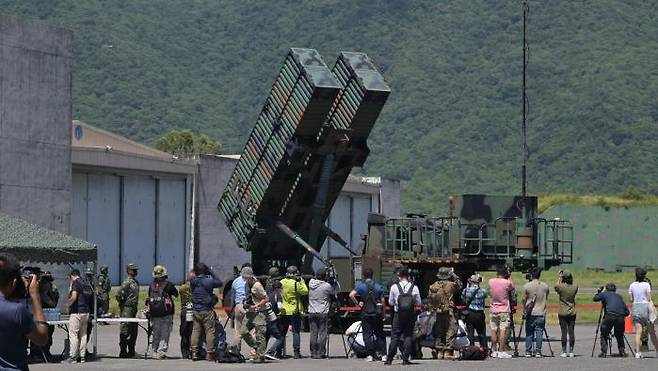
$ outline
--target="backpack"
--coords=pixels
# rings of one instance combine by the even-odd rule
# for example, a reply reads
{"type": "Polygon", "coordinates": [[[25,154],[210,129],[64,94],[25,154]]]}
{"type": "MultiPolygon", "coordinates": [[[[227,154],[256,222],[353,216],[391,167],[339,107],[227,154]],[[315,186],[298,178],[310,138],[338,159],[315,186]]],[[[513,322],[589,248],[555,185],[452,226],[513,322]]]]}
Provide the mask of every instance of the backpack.
{"type": "Polygon", "coordinates": [[[163,317],[170,314],[173,314],[174,312],[173,302],[170,296],[166,293],[164,291],[168,284],[167,280],[160,282],[154,282],[150,285],[148,302],[149,312],[151,317],[163,317]]]}
{"type": "Polygon", "coordinates": [[[246,361],[244,356],[238,351],[231,347],[227,347],[221,350],[216,350],[215,357],[215,362],[220,363],[245,363],[246,361]]]}
{"type": "Polygon", "coordinates": [[[487,350],[479,346],[469,345],[464,347],[459,350],[459,360],[484,360],[487,358],[488,354],[487,350]]]}
{"type": "Polygon", "coordinates": [[[94,296],[94,291],[91,285],[88,281],[81,281],[82,289],[82,297],[81,299],[87,304],[90,314],[93,310],[94,296]]]}
{"type": "Polygon", "coordinates": [[[375,285],[371,280],[367,280],[366,283],[368,291],[366,297],[364,301],[364,305],[362,311],[363,315],[372,316],[379,314],[378,312],[377,301],[375,291],[375,285]]]}
{"type": "Polygon", "coordinates": [[[415,309],[415,299],[412,294],[414,286],[413,284],[408,285],[410,286],[407,292],[404,292],[400,283],[397,283],[399,294],[397,300],[398,314],[401,318],[405,320],[410,318],[414,315],[415,309]]]}

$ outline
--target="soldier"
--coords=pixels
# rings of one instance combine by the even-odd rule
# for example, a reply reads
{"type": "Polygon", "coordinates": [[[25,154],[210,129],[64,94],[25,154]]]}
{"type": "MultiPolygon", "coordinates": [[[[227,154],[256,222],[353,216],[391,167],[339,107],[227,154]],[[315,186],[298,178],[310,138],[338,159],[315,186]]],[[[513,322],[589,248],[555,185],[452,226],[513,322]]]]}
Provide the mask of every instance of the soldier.
{"type": "Polygon", "coordinates": [[[269,293],[273,290],[273,284],[276,282],[280,282],[280,278],[281,280],[279,269],[276,267],[271,267],[269,268],[267,277],[265,290],[269,293]]]}
{"type": "MultiPolygon", "coordinates": [[[[87,332],[87,346],[91,340],[91,335],[93,328],[94,306],[93,300],[90,304],[89,313],[92,314],[88,317],[87,332]]],[[[92,268],[88,267],[85,271],[85,277],[87,282],[91,288],[95,288],[94,281],[94,273],[92,268]]],[[[99,310],[98,305],[98,293],[97,291],[96,304],[96,314],[99,310]]],[[[88,350],[87,350],[87,354],[94,354],[88,350]]]]}
{"type": "Polygon", "coordinates": [[[192,312],[192,294],[190,282],[194,277],[194,273],[189,271],[184,284],[180,287],[179,291],[181,307],[180,320],[180,326],[179,333],[181,338],[180,343],[182,358],[187,359],[191,358],[190,349],[190,338],[192,331],[192,323],[193,319],[192,312]]]}
{"type": "Polygon", "coordinates": [[[102,305],[98,314],[105,315],[109,314],[109,305],[111,286],[111,281],[108,275],[108,267],[109,266],[105,265],[100,268],[100,274],[97,281],[97,291],[102,305]]]}
{"type": "MultiPolygon", "coordinates": [[[[39,276],[39,289],[42,306],[42,308],[57,308],[60,294],[59,293],[56,285],[54,284],[51,272],[45,271],[39,276]]],[[[52,340],[52,336],[56,326],[50,325],[48,327],[48,343],[42,348],[46,357],[50,360],[52,356],[50,350],[53,342],[52,340]]],[[[32,342],[30,355],[34,354],[39,355],[38,351],[32,342]]]]}
{"type": "MultiPolygon", "coordinates": [[[[127,265],[127,273],[128,277],[124,280],[116,295],[116,298],[119,305],[120,313],[120,317],[125,318],[135,318],[137,313],[139,293],[139,284],[136,278],[138,271],[138,266],[132,263],[127,265]]],[[[137,335],[137,323],[121,323],[119,344],[120,348],[120,358],[132,358],[135,354],[135,346],[137,335]]]]}
{"type": "Polygon", "coordinates": [[[461,283],[456,275],[447,267],[441,267],[437,274],[437,281],[429,287],[429,297],[431,305],[436,314],[435,332],[436,336],[436,348],[439,359],[453,359],[454,355],[454,350],[453,345],[456,333],[456,319],[454,313],[455,305],[453,296],[461,291],[461,283]]]}

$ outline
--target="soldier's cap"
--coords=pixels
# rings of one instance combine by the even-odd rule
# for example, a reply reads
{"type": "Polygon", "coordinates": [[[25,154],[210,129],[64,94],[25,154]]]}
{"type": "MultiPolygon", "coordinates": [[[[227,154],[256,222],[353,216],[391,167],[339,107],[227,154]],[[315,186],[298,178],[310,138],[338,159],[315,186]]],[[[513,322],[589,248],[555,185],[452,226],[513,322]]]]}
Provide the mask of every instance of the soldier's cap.
{"type": "Polygon", "coordinates": [[[276,267],[271,267],[268,272],[268,275],[272,277],[275,277],[279,275],[279,269],[276,267]]]}
{"type": "Polygon", "coordinates": [[[250,278],[254,277],[253,269],[250,267],[246,266],[242,268],[240,274],[243,278],[250,278]]]}
{"type": "Polygon", "coordinates": [[[94,273],[92,269],[93,268],[87,267],[85,270],[85,274],[88,275],[93,275],[94,273]]]}
{"type": "Polygon", "coordinates": [[[299,272],[298,268],[294,265],[290,265],[292,266],[288,266],[286,271],[288,275],[297,275],[299,272]]]}
{"type": "Polygon", "coordinates": [[[165,267],[161,265],[157,265],[153,268],[153,272],[152,274],[154,278],[161,278],[165,276],[167,276],[167,271],[165,267]]]}
{"type": "Polygon", "coordinates": [[[570,271],[564,270],[562,272],[562,277],[563,279],[567,279],[572,278],[572,273],[570,271]]]}
{"type": "Polygon", "coordinates": [[[138,270],[138,265],[133,263],[131,263],[127,265],[127,270],[138,270]]]}
{"type": "Polygon", "coordinates": [[[103,272],[108,272],[109,268],[107,265],[103,265],[102,267],[101,265],[100,271],[103,272]]]}
{"type": "Polygon", "coordinates": [[[439,280],[447,280],[452,278],[452,271],[447,267],[440,267],[436,276],[439,280]]]}

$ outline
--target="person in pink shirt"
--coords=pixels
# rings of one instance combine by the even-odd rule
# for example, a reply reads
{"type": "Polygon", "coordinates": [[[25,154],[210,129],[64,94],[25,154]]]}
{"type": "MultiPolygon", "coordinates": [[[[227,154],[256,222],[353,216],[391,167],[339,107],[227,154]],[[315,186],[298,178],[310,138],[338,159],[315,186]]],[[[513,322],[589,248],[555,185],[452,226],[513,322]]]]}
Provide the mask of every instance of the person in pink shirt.
{"type": "Polygon", "coordinates": [[[493,358],[511,358],[511,355],[505,352],[504,349],[508,335],[508,331],[511,321],[510,293],[515,290],[506,267],[502,265],[497,267],[497,274],[495,278],[490,279],[488,283],[491,300],[490,305],[490,317],[491,339],[492,345],[491,349],[493,358]]]}

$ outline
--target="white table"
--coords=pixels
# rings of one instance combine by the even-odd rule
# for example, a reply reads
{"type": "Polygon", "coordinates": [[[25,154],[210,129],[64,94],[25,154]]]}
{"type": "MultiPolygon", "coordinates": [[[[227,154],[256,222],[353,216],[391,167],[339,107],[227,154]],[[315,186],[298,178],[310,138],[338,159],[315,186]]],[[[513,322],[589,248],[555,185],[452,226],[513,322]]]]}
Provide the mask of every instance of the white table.
{"type": "MultiPolygon", "coordinates": [[[[138,327],[139,327],[145,331],[147,336],[147,345],[145,353],[143,358],[147,359],[149,349],[151,345],[151,337],[152,331],[151,324],[149,320],[145,318],[139,318],[109,317],[107,318],[99,318],[93,322],[100,323],[108,324],[125,323],[137,323],[138,327]]],[[[68,327],[69,319],[61,319],[54,321],[45,321],[50,325],[56,326],[66,331],[68,337],[68,327]]]]}

